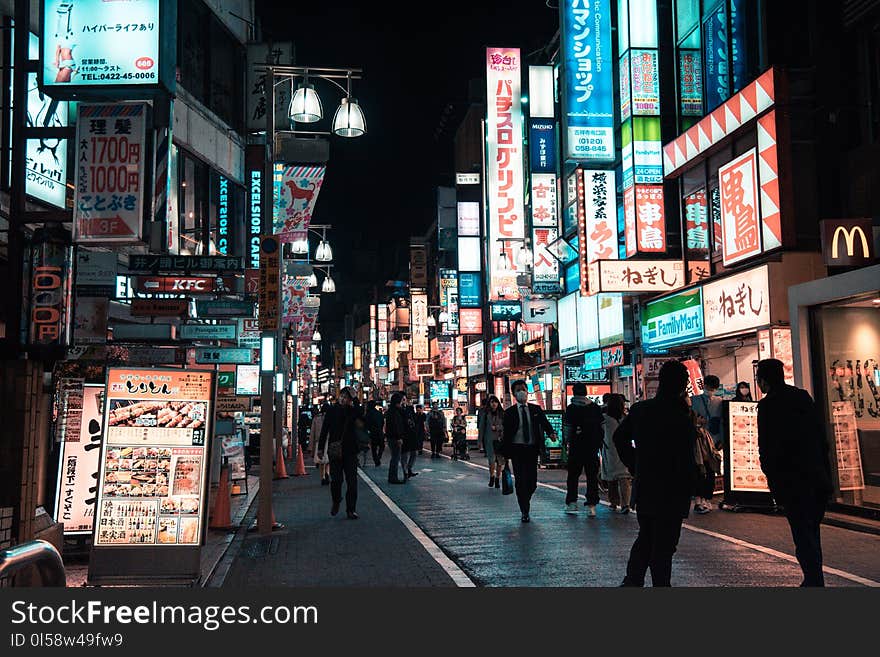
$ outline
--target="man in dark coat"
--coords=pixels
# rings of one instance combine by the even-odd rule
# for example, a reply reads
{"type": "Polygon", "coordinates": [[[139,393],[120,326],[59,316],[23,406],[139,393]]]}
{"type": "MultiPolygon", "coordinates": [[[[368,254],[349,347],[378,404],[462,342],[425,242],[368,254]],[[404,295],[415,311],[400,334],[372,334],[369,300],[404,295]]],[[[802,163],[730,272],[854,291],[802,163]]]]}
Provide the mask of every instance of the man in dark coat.
{"type": "Polygon", "coordinates": [[[596,517],[596,506],[599,502],[599,485],[598,478],[600,465],[599,454],[604,438],[603,422],[604,418],[603,413],[599,406],[586,396],[587,390],[585,383],[575,383],[573,387],[573,397],[565,412],[564,421],[565,430],[564,434],[568,451],[568,470],[566,504],[565,511],[570,514],[578,513],[577,504],[579,480],[582,471],[585,471],[587,480],[586,503],[589,517],[596,517]]]}
{"type": "Polygon", "coordinates": [[[635,478],[635,496],[639,533],[632,547],[623,586],[644,586],[646,572],[650,568],[653,586],[671,586],[672,557],[677,547],[683,519],[688,516],[697,470],[694,455],[696,433],[685,398],[689,376],[686,367],[677,361],[669,361],[660,368],[658,392],[654,398],[634,404],[614,434],[614,444],[622,461],[635,478]]]}
{"type": "Polygon", "coordinates": [[[776,359],[764,359],[757,364],[756,381],[764,396],[758,403],[758,436],[760,463],[773,497],[784,508],[795,545],[795,553],[804,575],[802,586],[824,586],[820,532],[820,526],[832,488],[828,445],[814,401],[807,391],[785,384],[783,363],[776,359]]]}
{"type": "Polygon", "coordinates": [[[503,419],[502,454],[511,459],[515,481],[515,488],[520,509],[522,523],[530,522],[530,500],[537,487],[537,473],[538,457],[544,451],[545,434],[549,434],[555,439],[556,433],[543,411],[538,405],[527,403],[527,386],[525,380],[517,380],[512,385],[511,390],[516,400],[515,404],[504,411],[503,419]]]}

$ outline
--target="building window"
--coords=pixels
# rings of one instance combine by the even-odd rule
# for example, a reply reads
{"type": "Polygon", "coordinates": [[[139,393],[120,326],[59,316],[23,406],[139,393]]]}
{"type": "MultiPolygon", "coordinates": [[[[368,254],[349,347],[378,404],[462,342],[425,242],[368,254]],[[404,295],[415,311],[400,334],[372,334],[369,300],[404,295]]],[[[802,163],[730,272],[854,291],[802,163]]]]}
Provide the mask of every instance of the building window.
{"type": "Polygon", "coordinates": [[[234,129],[243,133],[244,119],[244,69],[246,57],[245,48],[227,29],[216,15],[201,0],[179,3],[178,18],[178,56],[179,84],[210,110],[234,129]]]}

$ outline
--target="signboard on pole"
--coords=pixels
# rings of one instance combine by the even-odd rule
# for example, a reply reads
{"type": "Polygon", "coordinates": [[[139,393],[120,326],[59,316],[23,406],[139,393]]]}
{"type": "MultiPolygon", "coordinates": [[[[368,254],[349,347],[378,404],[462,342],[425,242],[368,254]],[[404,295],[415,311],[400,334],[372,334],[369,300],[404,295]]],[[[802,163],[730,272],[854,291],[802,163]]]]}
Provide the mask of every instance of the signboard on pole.
{"type": "Polygon", "coordinates": [[[208,483],[207,470],[209,438],[213,433],[214,372],[201,370],[132,369],[111,367],[107,373],[103,439],[100,459],[97,512],[88,578],[92,582],[180,579],[196,579],[200,572],[200,546],[204,541],[208,508],[208,483]]]}
{"type": "MultiPolygon", "coordinates": [[[[247,127],[249,132],[257,132],[266,130],[266,111],[267,107],[266,90],[266,73],[255,68],[259,64],[266,64],[268,60],[275,65],[289,65],[293,63],[293,43],[288,42],[273,42],[270,47],[268,43],[248,43],[247,48],[246,88],[247,92],[247,127]]],[[[288,124],[288,110],[291,98],[291,84],[277,84],[275,88],[275,126],[283,126],[288,124]]]]}
{"type": "Polygon", "coordinates": [[[142,240],[143,230],[145,188],[146,134],[146,103],[115,103],[111,104],[81,104],[78,109],[76,147],[76,174],[73,216],[73,231],[74,241],[81,244],[137,244],[142,240]]]}
{"type": "Polygon", "coordinates": [[[206,348],[196,348],[195,355],[195,362],[202,364],[251,364],[254,360],[254,352],[252,349],[235,347],[231,348],[206,348]]]}
{"type": "Polygon", "coordinates": [[[97,475],[102,432],[102,406],[104,389],[102,385],[83,385],[82,380],[68,380],[79,394],[68,394],[63,396],[64,402],[60,410],[59,425],[60,450],[55,502],[55,514],[57,521],[64,524],[64,535],[91,534],[93,526],[96,497],[90,489],[94,484],[93,476],[97,475]]]}
{"type": "Polygon", "coordinates": [[[281,250],[279,237],[274,235],[270,236],[263,235],[261,239],[260,248],[260,276],[259,299],[259,321],[260,329],[264,331],[278,331],[280,308],[280,264],[281,250]]]}
{"type": "Polygon", "coordinates": [[[184,324],[179,327],[179,337],[183,340],[235,340],[237,337],[237,324],[184,324]]]}

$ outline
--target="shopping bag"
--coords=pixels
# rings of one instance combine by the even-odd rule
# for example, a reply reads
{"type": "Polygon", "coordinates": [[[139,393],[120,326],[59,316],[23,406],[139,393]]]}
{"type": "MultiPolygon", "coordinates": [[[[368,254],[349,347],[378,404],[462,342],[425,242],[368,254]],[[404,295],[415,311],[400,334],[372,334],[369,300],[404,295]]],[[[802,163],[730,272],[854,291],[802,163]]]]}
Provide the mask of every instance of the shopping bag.
{"type": "Polygon", "coordinates": [[[514,493],[514,486],[513,477],[511,472],[508,466],[505,466],[502,473],[502,495],[508,495],[514,493]]]}

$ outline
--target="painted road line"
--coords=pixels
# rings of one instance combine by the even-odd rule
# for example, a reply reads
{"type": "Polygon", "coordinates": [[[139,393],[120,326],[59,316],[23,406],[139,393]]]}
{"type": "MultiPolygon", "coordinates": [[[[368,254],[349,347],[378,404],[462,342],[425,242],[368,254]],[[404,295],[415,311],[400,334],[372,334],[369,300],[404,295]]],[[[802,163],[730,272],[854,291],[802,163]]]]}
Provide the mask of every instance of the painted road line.
{"type": "Polygon", "coordinates": [[[360,468],[358,472],[360,477],[401,522],[428,553],[444,570],[458,587],[476,587],[476,585],[458,565],[454,563],[424,531],[391,500],[360,468]]]}
{"type": "MultiPolygon", "coordinates": [[[[793,563],[798,564],[796,557],[771,548],[747,542],[737,538],[691,525],[687,523],[683,523],[682,527],[691,531],[702,534],[775,557],[793,563]]],[[[849,572],[823,565],[823,571],[827,574],[837,576],[868,587],[880,587],[880,582],[875,581],[849,572]]],[[[538,486],[554,490],[566,494],[566,490],[556,485],[539,482],[538,486]]],[[[474,467],[488,470],[489,467],[465,461],[465,463],[474,467]]],[[[600,503],[610,507],[610,502],[601,499],[600,503]]],[[[579,499],[585,497],[579,495],[579,499]]]]}

